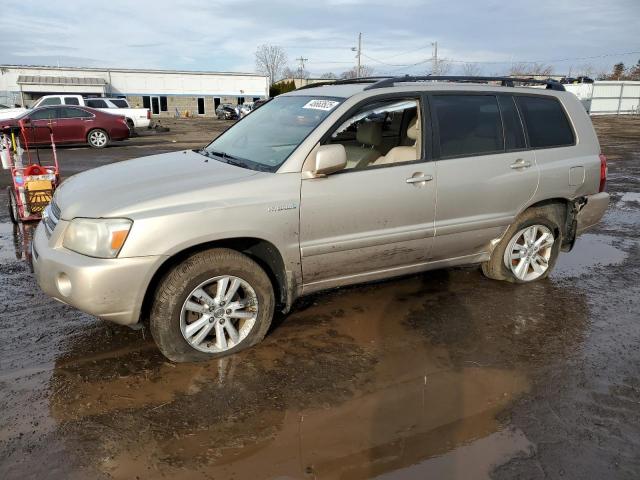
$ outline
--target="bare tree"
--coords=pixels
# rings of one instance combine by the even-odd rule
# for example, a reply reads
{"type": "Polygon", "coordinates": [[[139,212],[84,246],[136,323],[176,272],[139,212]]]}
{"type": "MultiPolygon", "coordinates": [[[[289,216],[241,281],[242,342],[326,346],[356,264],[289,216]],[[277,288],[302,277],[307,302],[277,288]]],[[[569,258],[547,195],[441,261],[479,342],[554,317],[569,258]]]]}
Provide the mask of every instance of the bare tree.
{"type": "Polygon", "coordinates": [[[513,76],[529,77],[532,76],[550,76],[553,71],[553,66],[537,63],[516,63],[511,66],[508,71],[508,75],[513,76]]]}
{"type": "Polygon", "coordinates": [[[322,79],[337,79],[337,75],[335,73],[331,72],[327,72],[320,75],[321,80],[322,79]]]}
{"type": "Polygon", "coordinates": [[[597,75],[597,71],[595,67],[591,64],[582,64],[584,65],[579,65],[575,70],[575,75],[573,76],[579,77],[581,76],[586,77],[593,78],[597,75]]]}
{"type": "Polygon", "coordinates": [[[287,57],[283,48],[276,45],[263,44],[258,47],[255,53],[256,70],[261,73],[269,76],[271,84],[272,83],[280,79],[280,75],[285,67],[287,62],[287,57]]]}
{"type": "Polygon", "coordinates": [[[480,76],[482,72],[481,67],[476,63],[467,63],[463,64],[462,69],[463,75],[468,76],[480,76]]]}
{"type": "Polygon", "coordinates": [[[294,70],[289,67],[285,67],[283,71],[282,76],[283,78],[296,79],[305,79],[310,77],[310,73],[306,70],[307,69],[303,70],[299,68],[294,70]]]}
{"type": "MultiPolygon", "coordinates": [[[[354,66],[350,69],[342,73],[340,76],[341,79],[350,79],[357,78],[358,74],[357,67],[354,66]]],[[[374,73],[374,69],[367,65],[361,65],[360,70],[360,77],[366,77],[370,76],[374,73]]]]}

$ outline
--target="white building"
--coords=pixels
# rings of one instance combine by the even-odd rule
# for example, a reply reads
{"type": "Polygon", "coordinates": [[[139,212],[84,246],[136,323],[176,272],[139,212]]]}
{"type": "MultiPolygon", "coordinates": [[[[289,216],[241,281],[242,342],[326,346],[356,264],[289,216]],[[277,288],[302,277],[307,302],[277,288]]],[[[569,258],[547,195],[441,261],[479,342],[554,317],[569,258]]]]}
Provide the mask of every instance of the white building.
{"type": "Polygon", "coordinates": [[[196,116],[213,116],[216,107],[222,103],[238,104],[268,97],[269,89],[269,80],[267,76],[250,73],[125,69],[115,69],[0,65],[0,103],[11,107],[17,104],[30,107],[42,95],[71,93],[89,96],[110,96],[127,98],[132,106],[149,107],[154,115],[165,116],[185,115],[196,116]]]}
{"type": "Polygon", "coordinates": [[[596,81],[593,83],[588,83],[568,84],[564,85],[565,89],[575,94],[581,101],[587,110],[591,115],[632,114],[640,114],[640,81],[596,81]]]}

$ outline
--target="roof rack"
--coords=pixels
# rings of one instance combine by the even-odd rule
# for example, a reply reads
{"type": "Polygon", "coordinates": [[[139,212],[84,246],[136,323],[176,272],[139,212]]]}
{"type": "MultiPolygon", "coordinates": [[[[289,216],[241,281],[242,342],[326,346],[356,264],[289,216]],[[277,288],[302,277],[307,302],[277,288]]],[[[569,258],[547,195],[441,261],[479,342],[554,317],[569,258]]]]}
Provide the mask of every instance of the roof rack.
{"type": "Polygon", "coordinates": [[[394,86],[396,83],[411,82],[434,81],[463,82],[461,83],[478,83],[501,82],[501,86],[514,87],[514,83],[535,84],[542,84],[546,85],[546,89],[561,91],[565,91],[564,87],[560,82],[551,79],[543,80],[539,80],[522,78],[500,77],[470,76],[412,76],[406,75],[398,77],[387,77],[377,81],[371,85],[367,86],[364,90],[376,89],[394,86]]]}
{"type": "Polygon", "coordinates": [[[394,78],[390,76],[372,76],[370,77],[360,77],[348,79],[333,80],[329,80],[325,82],[320,82],[308,84],[300,87],[295,90],[299,90],[318,87],[322,86],[333,85],[351,84],[368,83],[374,83],[378,82],[382,80],[394,78]]]}

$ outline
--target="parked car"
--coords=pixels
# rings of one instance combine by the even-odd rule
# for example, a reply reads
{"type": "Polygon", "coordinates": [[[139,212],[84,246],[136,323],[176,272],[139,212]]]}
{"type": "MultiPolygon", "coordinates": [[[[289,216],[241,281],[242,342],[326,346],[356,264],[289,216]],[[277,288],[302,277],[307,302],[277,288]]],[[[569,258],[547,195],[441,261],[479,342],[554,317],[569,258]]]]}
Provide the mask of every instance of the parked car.
{"type": "Polygon", "coordinates": [[[400,77],[305,88],[280,95],[225,131],[203,150],[167,153],[97,168],[74,176],[71,185],[61,184],[35,233],[33,261],[38,283],[46,293],[81,310],[118,324],[135,325],[148,318],[152,335],[164,355],[174,361],[195,361],[233,353],[260,342],[270,327],[275,308],[287,313],[295,298],[331,288],[451,266],[478,264],[488,278],[526,284],[544,279],[551,272],[561,251],[571,250],[578,235],[602,218],[610,197],[605,191],[607,166],[590,119],[578,99],[556,82],[545,83],[548,89],[513,87],[517,80],[502,79],[506,86],[470,82],[436,82],[438,77],[400,77]]]}
{"type": "Polygon", "coordinates": [[[100,110],[77,106],[52,106],[50,107],[42,107],[27,111],[15,119],[0,120],[0,126],[18,125],[23,124],[28,143],[33,146],[50,144],[50,138],[48,129],[39,127],[51,126],[56,144],[87,144],[94,148],[104,148],[112,141],[126,140],[130,135],[130,130],[124,116],[117,116],[105,113],[100,110]]]}
{"type": "Polygon", "coordinates": [[[246,102],[240,106],[240,117],[242,118],[252,112],[254,108],[254,102],[246,102]]]}
{"type": "MultiPolygon", "coordinates": [[[[99,109],[107,113],[119,116],[125,116],[127,123],[132,131],[135,128],[146,128],[149,126],[151,117],[150,110],[145,108],[132,108],[128,107],[128,102],[126,109],[115,104],[116,99],[98,98],[85,98],[80,95],[66,94],[68,95],[46,95],[37,100],[31,109],[47,106],[63,105],[84,106],[99,109]]],[[[21,108],[19,109],[14,109],[10,112],[0,112],[0,118],[14,118],[29,110],[21,108]]]]}
{"type": "Polygon", "coordinates": [[[254,102],[254,106],[253,108],[254,110],[260,107],[265,104],[271,100],[270,98],[266,99],[261,99],[254,102]]]}
{"type": "Polygon", "coordinates": [[[238,114],[235,107],[230,104],[222,104],[217,107],[215,112],[218,119],[221,120],[233,120],[238,119],[238,114]]]}

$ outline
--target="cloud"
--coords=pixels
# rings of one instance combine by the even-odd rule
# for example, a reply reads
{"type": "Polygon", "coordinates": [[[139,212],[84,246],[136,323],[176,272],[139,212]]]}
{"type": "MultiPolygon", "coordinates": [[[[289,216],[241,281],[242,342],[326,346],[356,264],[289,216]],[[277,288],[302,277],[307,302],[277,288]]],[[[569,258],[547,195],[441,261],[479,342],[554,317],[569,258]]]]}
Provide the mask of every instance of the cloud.
{"type": "MultiPolygon", "coordinates": [[[[346,70],[356,62],[351,47],[357,43],[358,32],[363,32],[363,59],[379,73],[394,72],[420,73],[428,68],[433,41],[438,41],[440,56],[452,59],[457,66],[464,61],[482,62],[488,73],[504,69],[511,62],[573,59],[616,52],[640,51],[640,44],[633,19],[640,17],[640,3],[636,0],[612,0],[605,5],[594,0],[483,1],[409,0],[393,4],[385,0],[330,0],[326,2],[223,0],[170,2],[166,0],[116,0],[91,2],[91,12],[79,14],[78,1],[64,0],[53,2],[27,0],[4,5],[0,23],[3,39],[0,63],[63,63],[68,65],[237,71],[254,71],[254,49],[263,42],[285,47],[292,67],[296,57],[308,58],[307,68],[314,73],[346,70]]],[[[635,64],[639,54],[574,61],[607,67],[619,60],[635,64]]],[[[573,60],[552,62],[557,71],[569,70],[573,60]]]]}

